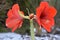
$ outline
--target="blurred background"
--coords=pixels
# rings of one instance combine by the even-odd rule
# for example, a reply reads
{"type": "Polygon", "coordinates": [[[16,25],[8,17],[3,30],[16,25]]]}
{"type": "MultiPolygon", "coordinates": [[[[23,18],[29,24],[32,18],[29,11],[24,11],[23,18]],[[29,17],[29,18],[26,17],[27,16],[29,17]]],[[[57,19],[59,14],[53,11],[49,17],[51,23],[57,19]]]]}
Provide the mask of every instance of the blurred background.
{"type": "MultiPolygon", "coordinates": [[[[59,34],[60,34],[60,0],[0,0],[0,32],[11,32],[11,29],[7,28],[5,24],[5,21],[7,17],[7,13],[8,11],[12,6],[14,4],[18,3],[20,7],[21,10],[24,11],[25,15],[29,15],[26,13],[28,13],[26,9],[27,7],[29,9],[30,13],[34,13],[33,12],[35,13],[35,9],[39,4],[41,1],[45,1],[49,2],[50,5],[54,6],[57,10],[58,12],[56,16],[55,17],[55,25],[53,29],[52,27],[52,32],[50,33],[59,34]]],[[[15,31],[17,33],[24,34],[29,33],[27,34],[31,33],[28,31],[30,31],[29,24],[29,20],[24,19],[24,21],[23,26],[15,31]]],[[[39,33],[40,32],[36,33],[39,34],[39,33]]],[[[37,26],[38,26],[38,25],[37,24],[37,26]]]]}

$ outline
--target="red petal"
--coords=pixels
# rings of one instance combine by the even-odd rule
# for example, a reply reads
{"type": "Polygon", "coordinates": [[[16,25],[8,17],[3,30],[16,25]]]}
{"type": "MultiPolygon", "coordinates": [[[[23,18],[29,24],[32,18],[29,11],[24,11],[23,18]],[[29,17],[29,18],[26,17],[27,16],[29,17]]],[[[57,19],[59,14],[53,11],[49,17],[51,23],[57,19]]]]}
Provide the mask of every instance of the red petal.
{"type": "Polygon", "coordinates": [[[14,32],[18,27],[18,25],[16,25],[12,28],[12,32],[14,32]]]}
{"type": "Polygon", "coordinates": [[[14,4],[12,8],[14,10],[15,9],[17,11],[20,9],[18,4],[14,4]]]}
{"type": "Polygon", "coordinates": [[[7,18],[6,22],[6,26],[9,28],[12,28],[21,21],[23,20],[19,20],[15,18],[10,18],[12,19],[8,18],[7,18]]]}
{"type": "Polygon", "coordinates": [[[19,18],[20,16],[18,13],[19,9],[19,5],[18,4],[14,4],[12,8],[12,11],[14,15],[15,16],[19,18]]]}
{"type": "Polygon", "coordinates": [[[8,17],[11,18],[13,16],[12,11],[11,9],[10,9],[7,14],[8,17]]]}
{"type": "Polygon", "coordinates": [[[38,18],[36,18],[36,20],[39,25],[40,26],[41,26],[41,22],[39,21],[42,21],[38,18]]]}
{"type": "Polygon", "coordinates": [[[21,21],[20,20],[19,27],[20,29],[21,27],[23,22],[21,21]]]}
{"type": "Polygon", "coordinates": [[[48,5],[49,7],[48,2],[41,2],[39,7],[36,8],[36,16],[39,17],[40,17],[41,14],[48,5]]]}
{"type": "Polygon", "coordinates": [[[53,18],[51,19],[41,19],[41,23],[44,28],[49,32],[51,32],[51,28],[54,24],[54,19],[53,18]]]}
{"type": "Polygon", "coordinates": [[[45,7],[49,6],[48,3],[49,2],[44,1],[46,2],[41,2],[40,5],[41,7],[41,5],[45,7]]]}
{"type": "Polygon", "coordinates": [[[13,33],[16,29],[21,27],[23,22],[21,20],[19,23],[15,25],[12,29],[12,31],[13,33]]]}
{"type": "Polygon", "coordinates": [[[44,14],[45,12],[46,17],[50,17],[50,18],[55,16],[57,12],[57,10],[53,7],[48,7],[47,9],[46,7],[44,14]]]}

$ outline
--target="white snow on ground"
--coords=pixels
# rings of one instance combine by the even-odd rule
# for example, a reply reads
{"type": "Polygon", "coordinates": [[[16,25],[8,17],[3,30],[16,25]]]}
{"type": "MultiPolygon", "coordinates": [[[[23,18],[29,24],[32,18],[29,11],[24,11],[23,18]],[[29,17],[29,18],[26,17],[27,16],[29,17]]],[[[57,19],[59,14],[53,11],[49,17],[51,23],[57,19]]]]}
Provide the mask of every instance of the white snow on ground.
{"type": "MultiPolygon", "coordinates": [[[[32,40],[29,38],[31,37],[27,35],[23,35],[23,36],[19,34],[15,33],[7,32],[9,33],[0,33],[0,40],[32,40]]],[[[36,40],[49,40],[51,38],[47,36],[44,37],[35,37],[36,40]]],[[[50,34],[48,35],[52,36],[53,40],[60,40],[60,35],[54,35],[50,34]]]]}

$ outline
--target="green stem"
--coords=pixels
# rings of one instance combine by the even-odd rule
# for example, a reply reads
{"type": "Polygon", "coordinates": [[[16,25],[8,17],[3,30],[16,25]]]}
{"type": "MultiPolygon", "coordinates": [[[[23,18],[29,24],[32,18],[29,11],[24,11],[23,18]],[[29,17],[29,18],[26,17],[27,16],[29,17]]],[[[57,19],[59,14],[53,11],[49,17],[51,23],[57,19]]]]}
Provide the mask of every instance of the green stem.
{"type": "Polygon", "coordinates": [[[30,30],[31,36],[31,40],[35,40],[35,36],[34,31],[33,19],[30,19],[30,30]]]}
{"type": "Polygon", "coordinates": [[[19,15],[23,18],[28,19],[30,19],[29,16],[24,16],[21,11],[18,11],[19,15]]]}

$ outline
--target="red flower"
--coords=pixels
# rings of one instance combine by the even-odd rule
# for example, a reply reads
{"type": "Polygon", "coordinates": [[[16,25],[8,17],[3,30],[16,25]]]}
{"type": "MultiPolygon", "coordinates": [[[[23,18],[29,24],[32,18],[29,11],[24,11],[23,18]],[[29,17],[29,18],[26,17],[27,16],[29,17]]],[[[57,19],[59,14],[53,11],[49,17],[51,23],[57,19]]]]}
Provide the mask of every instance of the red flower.
{"type": "Polygon", "coordinates": [[[9,10],[7,14],[8,18],[6,20],[6,25],[7,27],[12,29],[12,33],[13,32],[18,28],[21,27],[23,22],[23,18],[18,14],[19,9],[19,5],[18,4],[14,4],[12,8],[12,9],[9,10]]]}
{"type": "Polygon", "coordinates": [[[44,29],[45,28],[49,33],[51,30],[51,28],[54,24],[54,16],[55,16],[57,12],[55,8],[51,6],[48,5],[48,2],[41,2],[39,6],[39,7],[36,8],[36,15],[37,19],[36,20],[41,27],[42,25],[44,29]]]}

